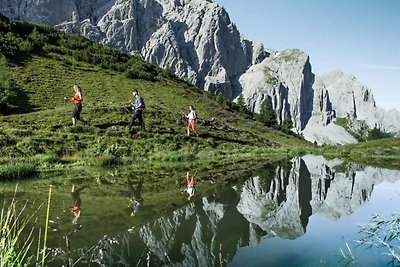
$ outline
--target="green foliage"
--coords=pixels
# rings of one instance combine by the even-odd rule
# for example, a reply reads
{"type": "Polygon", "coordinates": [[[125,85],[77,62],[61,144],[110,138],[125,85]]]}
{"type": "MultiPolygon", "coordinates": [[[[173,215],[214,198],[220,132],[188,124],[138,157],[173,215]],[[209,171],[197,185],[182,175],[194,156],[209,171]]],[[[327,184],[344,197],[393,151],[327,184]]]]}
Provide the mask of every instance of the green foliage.
{"type": "Polygon", "coordinates": [[[349,122],[349,118],[337,118],[334,120],[335,124],[336,124],[342,127],[347,131],[355,138],[360,142],[362,142],[366,141],[365,134],[366,136],[366,129],[363,127],[357,131],[354,131],[351,127],[349,122]]]}
{"type": "Polygon", "coordinates": [[[140,55],[135,54],[131,55],[107,45],[99,44],[84,37],[79,35],[70,35],[45,25],[35,25],[27,23],[16,22],[11,24],[8,19],[0,17],[0,52],[10,60],[17,61],[25,57],[34,54],[53,53],[72,56],[77,61],[81,61],[100,66],[105,69],[111,69],[120,72],[125,72],[126,77],[132,79],[144,79],[153,81],[162,78],[177,79],[169,70],[163,70],[158,67],[143,60],[140,55]]]}
{"type": "Polygon", "coordinates": [[[277,117],[275,111],[274,111],[270,102],[269,99],[265,99],[262,103],[261,105],[260,112],[258,116],[258,120],[266,125],[266,126],[271,127],[275,127],[277,124],[277,117]]]}
{"type": "Polygon", "coordinates": [[[123,162],[122,158],[116,156],[105,154],[106,155],[102,155],[96,158],[95,159],[95,165],[103,167],[109,167],[113,166],[122,165],[123,163],[123,162]]]}
{"type": "Polygon", "coordinates": [[[227,100],[222,92],[221,91],[215,96],[215,100],[221,107],[227,100]]]}
{"type": "Polygon", "coordinates": [[[293,128],[293,123],[291,119],[287,117],[286,116],[282,123],[281,128],[282,131],[287,134],[291,134],[292,133],[291,129],[293,128]]]}
{"type": "Polygon", "coordinates": [[[382,132],[379,128],[375,127],[375,128],[368,132],[368,140],[374,140],[386,138],[394,136],[393,135],[389,133],[382,132]]]}
{"type": "Polygon", "coordinates": [[[237,103],[238,110],[240,113],[245,114],[249,113],[249,112],[246,106],[243,94],[241,93],[239,96],[236,105],[237,103]]]}
{"type": "Polygon", "coordinates": [[[290,50],[286,50],[282,52],[279,56],[279,58],[283,60],[288,62],[289,61],[297,61],[299,58],[299,54],[303,53],[298,49],[292,49],[290,50]]]}
{"type": "MultiPolygon", "coordinates": [[[[158,72],[157,68],[153,65],[147,62],[140,60],[131,60],[127,63],[129,64],[129,68],[124,72],[125,76],[125,77],[133,79],[139,79],[152,80],[156,80],[158,73],[158,72]]],[[[166,73],[164,74],[170,76],[170,74],[166,73]]]]}
{"type": "Polygon", "coordinates": [[[273,75],[275,74],[274,73],[270,68],[266,67],[265,66],[264,71],[265,81],[269,84],[275,86],[277,86],[279,83],[279,81],[277,77],[273,75]]]}
{"type": "MultiPolygon", "coordinates": [[[[263,124],[253,120],[247,120],[247,114],[240,113],[238,106],[224,97],[221,91],[217,96],[209,92],[205,92],[176,78],[169,69],[163,70],[142,60],[139,54],[130,55],[108,46],[98,44],[77,35],[69,35],[41,25],[17,24],[5,24],[5,28],[9,27],[9,40],[23,57],[15,58],[6,53],[10,63],[8,68],[12,74],[12,82],[17,93],[19,111],[26,113],[0,117],[0,159],[9,179],[18,179],[27,177],[28,173],[45,172],[76,166],[110,166],[150,161],[173,162],[184,162],[201,159],[206,161],[219,160],[228,154],[238,158],[245,158],[255,154],[257,158],[267,150],[289,145],[294,150],[309,146],[308,144],[274,130],[266,132],[263,124]],[[126,109],[129,100],[132,100],[132,87],[138,88],[146,103],[147,108],[144,117],[147,130],[145,134],[129,134],[126,127],[132,114],[126,109]],[[64,102],[64,96],[72,96],[72,84],[79,84],[83,90],[84,97],[82,117],[90,122],[90,127],[79,123],[71,127],[72,102],[64,102]],[[186,126],[182,120],[182,115],[192,103],[201,117],[198,124],[199,137],[187,137],[186,126]],[[18,171],[12,170],[13,159],[23,163],[27,157],[33,159],[31,171],[26,171],[23,176],[17,176],[18,171]],[[25,53],[20,51],[22,41],[33,45],[26,45],[25,53]],[[254,154],[253,149],[262,151],[254,154]]],[[[0,34],[0,46],[6,44],[1,41],[6,34],[0,34]]],[[[139,126],[135,124],[133,130],[138,130],[139,126]]],[[[275,152],[283,154],[287,152],[275,152]]]]}
{"type": "Polygon", "coordinates": [[[12,90],[12,86],[9,72],[6,59],[2,56],[0,56],[0,113],[4,114],[8,114],[12,105],[10,103],[13,97],[15,97],[15,93],[12,90]]]}
{"type": "Polygon", "coordinates": [[[30,162],[13,162],[8,164],[0,165],[0,180],[8,180],[19,179],[27,177],[30,177],[37,173],[38,170],[36,165],[34,163],[30,162]]]}
{"type": "Polygon", "coordinates": [[[33,227],[29,232],[28,225],[33,216],[26,216],[25,213],[26,205],[19,210],[18,210],[15,199],[13,198],[10,204],[4,203],[0,215],[0,266],[4,267],[11,266],[29,266],[32,257],[29,252],[33,239],[32,235],[33,231],[33,227]],[[23,231],[28,231],[27,236],[22,236],[23,231]]]}

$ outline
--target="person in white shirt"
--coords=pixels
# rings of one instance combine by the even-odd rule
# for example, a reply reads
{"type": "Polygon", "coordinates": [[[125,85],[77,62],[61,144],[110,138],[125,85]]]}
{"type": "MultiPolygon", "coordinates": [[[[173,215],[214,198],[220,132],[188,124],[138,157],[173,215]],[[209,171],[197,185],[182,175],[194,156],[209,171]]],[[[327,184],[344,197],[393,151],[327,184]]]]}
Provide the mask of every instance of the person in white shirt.
{"type": "Polygon", "coordinates": [[[187,131],[187,135],[190,136],[190,130],[192,130],[198,137],[198,135],[195,129],[196,125],[195,126],[196,122],[197,116],[193,106],[191,104],[189,107],[189,112],[186,116],[187,119],[188,117],[187,131]]]}

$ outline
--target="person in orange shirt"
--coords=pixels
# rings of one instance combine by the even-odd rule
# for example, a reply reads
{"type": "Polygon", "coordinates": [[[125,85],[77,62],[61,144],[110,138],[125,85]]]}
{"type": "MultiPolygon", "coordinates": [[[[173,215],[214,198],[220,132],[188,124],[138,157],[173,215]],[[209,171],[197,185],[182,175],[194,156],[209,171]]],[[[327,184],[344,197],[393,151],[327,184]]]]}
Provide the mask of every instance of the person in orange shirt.
{"type": "MultiPolygon", "coordinates": [[[[83,97],[81,87],[77,85],[74,85],[73,88],[75,93],[73,97],[70,99],[72,100],[74,104],[74,108],[72,112],[72,124],[75,125],[77,120],[81,120],[86,126],[88,123],[86,120],[82,119],[80,114],[82,110],[82,103],[83,97]]],[[[68,96],[63,99],[65,100],[69,100],[68,96]]]]}
{"type": "Polygon", "coordinates": [[[75,185],[72,185],[71,193],[73,204],[71,211],[73,215],[73,219],[72,222],[73,224],[77,224],[81,214],[81,205],[82,201],[81,200],[80,193],[83,189],[87,187],[87,185],[85,185],[79,188],[76,188],[75,185]]]}

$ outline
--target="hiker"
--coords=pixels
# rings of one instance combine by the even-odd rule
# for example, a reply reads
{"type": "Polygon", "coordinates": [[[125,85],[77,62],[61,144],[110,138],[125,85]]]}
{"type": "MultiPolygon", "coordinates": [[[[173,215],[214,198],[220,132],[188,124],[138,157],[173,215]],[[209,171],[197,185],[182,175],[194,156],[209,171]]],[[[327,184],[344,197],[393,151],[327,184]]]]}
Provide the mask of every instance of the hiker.
{"type": "Polygon", "coordinates": [[[195,129],[196,126],[195,125],[197,117],[196,113],[193,106],[191,104],[189,107],[189,113],[186,115],[184,116],[188,119],[187,128],[187,135],[190,136],[190,130],[192,130],[198,137],[198,135],[195,129]]]}
{"type": "Polygon", "coordinates": [[[186,182],[187,186],[188,187],[181,192],[182,193],[186,191],[188,195],[188,201],[190,201],[191,197],[193,197],[196,191],[194,185],[195,187],[195,181],[194,176],[193,176],[189,178],[189,172],[187,172],[186,182]]]}
{"type": "MultiPolygon", "coordinates": [[[[82,110],[82,103],[83,97],[81,87],[77,85],[75,85],[74,84],[73,89],[75,93],[74,95],[71,99],[72,100],[74,104],[74,108],[72,112],[72,124],[75,125],[77,120],[81,120],[86,126],[88,123],[88,122],[82,119],[80,115],[80,114],[82,110]]],[[[68,96],[63,99],[66,101],[70,99],[68,96]]]]}
{"type": "Polygon", "coordinates": [[[128,180],[128,188],[130,195],[131,193],[131,198],[128,206],[132,208],[131,214],[130,214],[133,218],[138,213],[139,209],[142,205],[144,201],[142,197],[141,196],[141,192],[143,185],[143,176],[139,181],[135,189],[129,177],[128,180]]]}
{"type": "Polygon", "coordinates": [[[72,185],[71,193],[73,204],[71,211],[73,213],[73,217],[74,217],[72,221],[73,224],[77,224],[79,217],[80,219],[81,211],[81,202],[80,193],[83,189],[87,187],[88,186],[79,187],[81,188],[76,188],[75,185],[72,185]]]}
{"type": "Polygon", "coordinates": [[[132,93],[134,98],[134,104],[133,102],[134,109],[134,113],[129,122],[128,127],[129,132],[131,132],[131,129],[135,120],[138,119],[139,123],[141,126],[141,131],[144,132],[145,132],[145,125],[143,119],[143,113],[145,108],[145,104],[143,98],[139,95],[138,90],[134,89],[132,93]]]}

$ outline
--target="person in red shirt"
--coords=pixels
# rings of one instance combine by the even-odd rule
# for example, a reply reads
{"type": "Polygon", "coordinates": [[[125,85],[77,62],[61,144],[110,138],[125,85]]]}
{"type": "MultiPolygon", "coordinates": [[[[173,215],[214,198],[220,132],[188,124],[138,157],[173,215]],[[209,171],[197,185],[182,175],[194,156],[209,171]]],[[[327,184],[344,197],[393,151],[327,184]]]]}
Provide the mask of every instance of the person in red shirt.
{"type": "Polygon", "coordinates": [[[72,222],[73,224],[77,224],[81,214],[81,205],[82,201],[81,200],[80,193],[83,189],[87,187],[87,185],[85,185],[79,188],[76,188],[75,185],[72,185],[71,193],[73,204],[71,211],[73,215],[73,219],[72,222]]]}
{"type": "MultiPolygon", "coordinates": [[[[74,108],[72,112],[72,124],[75,125],[77,120],[81,120],[86,126],[88,123],[86,120],[82,119],[80,114],[82,110],[82,103],[83,97],[81,87],[77,85],[74,85],[73,88],[75,93],[73,97],[70,99],[72,100],[74,104],[74,108]]],[[[69,100],[68,96],[63,99],[68,100],[69,100]]]]}
{"type": "Polygon", "coordinates": [[[187,188],[182,191],[182,193],[186,191],[188,195],[189,202],[194,195],[196,190],[195,189],[195,184],[196,182],[194,176],[190,177],[189,174],[189,172],[187,172],[186,180],[187,188]]]}

